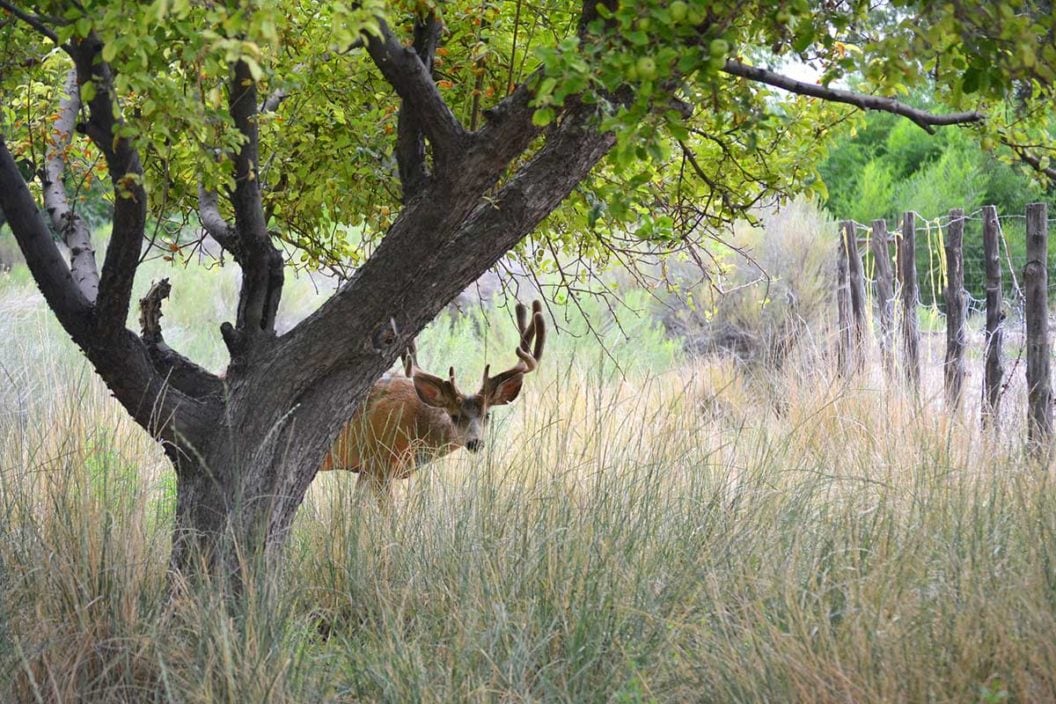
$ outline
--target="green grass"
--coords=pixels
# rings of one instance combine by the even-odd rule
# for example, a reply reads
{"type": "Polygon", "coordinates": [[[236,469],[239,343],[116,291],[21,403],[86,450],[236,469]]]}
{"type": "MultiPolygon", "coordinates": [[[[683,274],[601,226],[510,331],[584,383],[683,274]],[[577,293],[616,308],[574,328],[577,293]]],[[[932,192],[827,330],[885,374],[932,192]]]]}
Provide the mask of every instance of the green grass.
{"type": "MultiPolygon", "coordinates": [[[[167,598],[166,563],[173,498],[171,472],[159,450],[126,418],[24,284],[0,281],[0,364],[0,449],[0,701],[254,702],[259,701],[855,701],[1048,701],[1056,696],[1056,488],[1049,474],[1028,465],[1020,451],[1022,384],[1010,389],[1002,431],[994,437],[978,432],[973,399],[957,420],[946,417],[939,400],[940,369],[929,365],[921,404],[886,386],[875,372],[847,383],[833,381],[819,362],[791,361],[780,375],[743,377],[730,362],[682,360],[651,324],[637,323],[635,343],[612,346],[624,375],[587,338],[553,335],[543,367],[513,407],[499,412],[484,456],[455,453],[404,483],[391,516],[353,502],[354,476],[333,472],[317,478],[297,519],[285,570],[270,583],[252,583],[238,608],[229,609],[206,583],[167,598]]],[[[214,325],[230,310],[231,280],[216,295],[188,270],[166,309],[167,340],[224,364],[214,325]]],[[[420,343],[430,365],[454,363],[468,380],[480,373],[483,343],[470,344],[474,321],[436,324],[420,343]]],[[[509,321],[497,312],[490,322],[489,358],[507,358],[509,321]]],[[[291,319],[311,306],[314,295],[303,281],[291,284],[291,319]]]]}

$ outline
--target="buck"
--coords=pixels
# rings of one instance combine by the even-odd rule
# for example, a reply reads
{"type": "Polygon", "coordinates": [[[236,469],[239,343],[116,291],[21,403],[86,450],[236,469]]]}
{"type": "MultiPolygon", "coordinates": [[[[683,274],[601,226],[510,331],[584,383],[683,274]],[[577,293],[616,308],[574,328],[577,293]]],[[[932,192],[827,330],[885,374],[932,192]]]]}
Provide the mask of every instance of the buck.
{"type": "Polygon", "coordinates": [[[446,380],[422,370],[417,365],[413,342],[404,355],[405,375],[385,377],[375,383],[364,403],[340,432],[320,471],[345,470],[358,473],[357,494],[369,487],[383,509],[391,503],[392,482],[409,476],[429,462],[463,447],[475,453],[483,447],[490,409],[513,402],[520,393],[524,376],[538,368],[545,342],[545,328],[540,301],[533,301],[530,323],[526,306],[517,303],[516,314],[519,339],[515,352],[519,360],[514,366],[494,376],[489,376],[490,366],[485,366],[481,388],[476,394],[467,395],[458,390],[453,366],[446,380]]]}

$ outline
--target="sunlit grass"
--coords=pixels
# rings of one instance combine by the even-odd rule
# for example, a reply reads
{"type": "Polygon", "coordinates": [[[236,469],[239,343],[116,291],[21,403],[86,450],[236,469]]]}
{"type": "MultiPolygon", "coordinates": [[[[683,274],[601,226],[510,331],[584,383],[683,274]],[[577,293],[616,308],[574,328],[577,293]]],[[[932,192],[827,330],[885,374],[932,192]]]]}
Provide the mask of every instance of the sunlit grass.
{"type": "MultiPolygon", "coordinates": [[[[126,418],[24,285],[0,284],[0,511],[0,700],[7,701],[879,701],[1044,701],[1056,699],[1056,493],[1049,475],[1026,462],[1022,453],[1022,383],[1010,387],[1001,429],[995,436],[978,430],[978,368],[974,366],[964,410],[951,420],[941,401],[941,372],[932,356],[919,400],[876,371],[842,382],[810,348],[778,373],[741,369],[730,361],[681,361],[652,328],[641,327],[636,344],[615,348],[624,375],[586,342],[555,334],[542,367],[515,405],[497,412],[485,454],[454,453],[405,482],[391,515],[354,501],[354,476],[334,471],[316,479],[296,523],[286,567],[271,583],[251,583],[239,609],[224,604],[208,584],[188,585],[170,599],[166,571],[173,482],[162,453],[126,418]]],[[[229,311],[195,289],[191,279],[177,283],[166,317],[174,343],[223,359],[213,324],[229,311]]],[[[434,365],[455,359],[469,380],[480,373],[483,349],[468,342],[471,322],[437,324],[424,345],[434,365]]],[[[509,321],[497,312],[487,356],[506,357],[509,321]]],[[[312,294],[293,285],[292,305],[308,308],[312,294]]]]}

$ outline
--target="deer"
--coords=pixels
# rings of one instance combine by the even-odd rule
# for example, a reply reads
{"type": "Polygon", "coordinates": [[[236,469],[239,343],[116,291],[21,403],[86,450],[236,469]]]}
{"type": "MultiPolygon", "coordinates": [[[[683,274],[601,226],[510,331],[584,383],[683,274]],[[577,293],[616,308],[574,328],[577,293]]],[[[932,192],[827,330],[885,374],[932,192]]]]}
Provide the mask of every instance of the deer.
{"type": "Polygon", "coordinates": [[[319,471],[343,470],[357,473],[356,494],[361,495],[370,489],[383,511],[391,507],[393,482],[410,476],[430,462],[463,447],[475,454],[483,448],[491,408],[511,403],[518,397],[525,376],[536,370],[542,357],[546,335],[541,303],[537,300],[532,303],[530,322],[527,308],[518,302],[515,309],[519,339],[515,352],[518,359],[516,364],[494,376],[490,376],[490,365],[485,366],[480,390],[470,395],[462,393],[457,386],[454,367],[450,367],[447,380],[418,368],[414,341],[410,342],[403,356],[404,376],[384,376],[374,384],[364,402],[342,429],[319,471]]]}

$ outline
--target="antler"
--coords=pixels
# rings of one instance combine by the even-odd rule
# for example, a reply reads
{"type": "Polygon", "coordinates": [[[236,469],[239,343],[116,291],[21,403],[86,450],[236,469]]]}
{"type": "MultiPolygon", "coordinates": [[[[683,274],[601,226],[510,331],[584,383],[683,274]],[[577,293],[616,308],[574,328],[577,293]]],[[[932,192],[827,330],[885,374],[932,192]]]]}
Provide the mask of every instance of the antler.
{"type": "Polygon", "coordinates": [[[481,393],[486,398],[490,398],[501,385],[515,376],[527,374],[535,370],[541,359],[545,343],[545,324],[540,301],[536,300],[532,303],[531,323],[528,323],[527,307],[518,302],[515,310],[519,336],[518,346],[515,351],[519,359],[517,364],[493,377],[489,376],[490,366],[485,366],[481,393]]]}
{"type": "Polygon", "coordinates": [[[401,359],[404,365],[405,376],[412,377],[415,370],[418,369],[416,358],[416,347],[414,339],[408,341],[407,346],[403,353],[401,353],[401,359]]]}
{"type": "Polygon", "coordinates": [[[455,372],[453,366],[449,368],[449,377],[446,381],[440,377],[422,370],[417,364],[415,340],[410,340],[401,356],[405,374],[408,378],[426,380],[442,390],[452,398],[456,398],[462,395],[457,386],[455,378],[455,372]]]}

